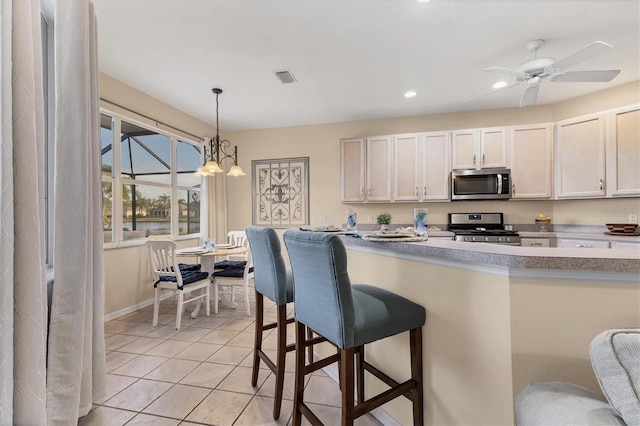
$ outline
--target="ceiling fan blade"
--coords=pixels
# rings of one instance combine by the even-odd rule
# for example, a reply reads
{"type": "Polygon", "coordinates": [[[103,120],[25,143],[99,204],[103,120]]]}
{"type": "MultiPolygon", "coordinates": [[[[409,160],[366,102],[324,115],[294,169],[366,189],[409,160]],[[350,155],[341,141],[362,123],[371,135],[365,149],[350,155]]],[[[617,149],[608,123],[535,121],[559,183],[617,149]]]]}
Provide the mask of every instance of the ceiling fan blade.
{"type": "Polygon", "coordinates": [[[504,87],[492,90],[472,97],[465,99],[462,101],[463,103],[469,101],[488,95],[492,94],[496,92],[510,88],[516,86],[520,84],[520,82],[516,82],[511,84],[504,87]]]}
{"type": "Polygon", "coordinates": [[[549,80],[553,82],[609,82],[619,74],[621,70],[593,70],[591,71],[579,71],[560,73],[550,76],[549,80]]]}
{"type": "Polygon", "coordinates": [[[483,69],[483,71],[501,74],[513,76],[518,77],[522,77],[526,75],[526,74],[520,71],[512,69],[501,67],[489,67],[491,68],[487,68],[483,69]]]}
{"type": "Polygon", "coordinates": [[[522,95],[519,107],[525,107],[534,104],[536,101],[539,88],[539,84],[531,84],[526,87],[522,94],[522,95]]]}
{"type": "Polygon", "coordinates": [[[595,41],[564,58],[554,63],[552,66],[554,70],[560,71],[584,61],[610,50],[614,47],[601,41],[595,41]]]}

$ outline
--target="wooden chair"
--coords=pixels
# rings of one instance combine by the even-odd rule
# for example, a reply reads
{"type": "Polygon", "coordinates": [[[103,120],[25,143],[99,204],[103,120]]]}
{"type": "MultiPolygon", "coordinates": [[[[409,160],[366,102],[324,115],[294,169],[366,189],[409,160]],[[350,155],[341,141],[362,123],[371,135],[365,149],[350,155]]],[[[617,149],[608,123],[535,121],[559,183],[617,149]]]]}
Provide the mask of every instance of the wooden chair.
{"type": "Polygon", "coordinates": [[[242,295],[245,302],[245,308],[247,316],[251,316],[250,305],[250,298],[249,283],[254,278],[253,267],[253,262],[250,249],[246,254],[246,260],[237,262],[239,266],[235,267],[231,266],[220,270],[215,270],[213,274],[214,302],[214,313],[218,314],[219,306],[219,296],[223,294],[231,303],[235,303],[236,295],[242,295]]]}
{"type": "Polygon", "coordinates": [[[355,419],[402,395],[412,401],[414,425],[422,425],[424,421],[423,404],[422,331],[426,318],[426,311],[423,307],[391,292],[373,286],[362,284],[351,285],[347,271],[347,257],[345,248],[339,236],[328,233],[287,230],[284,235],[284,239],[293,271],[296,336],[296,359],[293,425],[299,426],[303,415],[313,424],[323,424],[304,402],[304,376],[339,360],[340,386],[342,401],[341,425],[351,426],[355,419]],[[365,344],[404,332],[409,331],[410,337],[411,378],[400,384],[365,360],[365,344]],[[304,335],[307,326],[338,347],[339,353],[311,363],[305,364],[304,349],[311,344],[304,335]],[[364,374],[366,370],[388,385],[391,389],[365,400],[364,374]],[[357,405],[354,400],[354,390],[357,396],[357,405]],[[354,389],[354,374],[357,382],[354,389]]]}
{"type": "MultiPolygon", "coordinates": [[[[173,240],[165,239],[148,240],[145,244],[149,249],[149,254],[154,280],[155,295],[154,300],[153,326],[157,326],[159,311],[160,294],[162,290],[169,290],[178,294],[178,302],[176,316],[176,329],[180,330],[182,315],[185,305],[193,301],[200,303],[200,299],[206,298],[206,315],[210,316],[210,289],[211,285],[209,274],[200,270],[200,265],[189,265],[179,264],[175,254],[177,246],[173,240]],[[201,295],[193,296],[193,291],[202,290],[201,295]],[[193,297],[186,299],[185,292],[193,297]]],[[[195,310],[191,317],[195,317],[198,310],[195,310]]]]}

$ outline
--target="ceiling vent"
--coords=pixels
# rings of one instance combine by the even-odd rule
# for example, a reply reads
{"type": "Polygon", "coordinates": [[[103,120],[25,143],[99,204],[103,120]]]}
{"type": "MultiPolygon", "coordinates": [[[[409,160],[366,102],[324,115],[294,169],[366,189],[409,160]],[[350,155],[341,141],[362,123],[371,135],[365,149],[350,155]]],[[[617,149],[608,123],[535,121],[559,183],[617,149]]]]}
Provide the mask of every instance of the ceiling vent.
{"type": "Polygon", "coordinates": [[[275,71],[275,74],[278,79],[284,84],[292,83],[296,81],[296,80],[292,73],[288,70],[282,70],[278,71],[275,71]]]}

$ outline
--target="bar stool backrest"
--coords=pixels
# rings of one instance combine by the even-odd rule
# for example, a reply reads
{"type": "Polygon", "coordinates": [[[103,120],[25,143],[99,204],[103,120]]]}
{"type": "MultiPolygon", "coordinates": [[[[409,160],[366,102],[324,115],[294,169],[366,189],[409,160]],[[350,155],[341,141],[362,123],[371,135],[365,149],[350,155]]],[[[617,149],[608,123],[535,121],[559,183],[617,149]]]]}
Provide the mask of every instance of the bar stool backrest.
{"type": "Polygon", "coordinates": [[[287,297],[287,281],[292,279],[289,271],[287,271],[281,250],[281,246],[278,235],[273,229],[251,226],[246,228],[246,233],[253,257],[254,269],[254,284],[256,291],[273,301],[278,305],[282,305],[292,301],[291,296],[287,297]]]}

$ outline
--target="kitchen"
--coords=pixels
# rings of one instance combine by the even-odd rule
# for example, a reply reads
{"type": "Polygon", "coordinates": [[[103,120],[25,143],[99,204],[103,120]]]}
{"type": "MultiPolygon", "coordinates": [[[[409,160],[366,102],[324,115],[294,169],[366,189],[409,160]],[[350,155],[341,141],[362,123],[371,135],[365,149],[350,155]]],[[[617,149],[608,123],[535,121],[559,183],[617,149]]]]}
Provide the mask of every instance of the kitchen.
{"type": "MultiPolygon", "coordinates": [[[[387,281],[397,292],[418,296],[432,314],[427,319],[433,328],[426,337],[425,346],[434,349],[426,356],[432,367],[430,374],[432,400],[427,408],[429,423],[509,423],[513,399],[527,378],[544,366],[531,359],[559,361],[547,374],[595,387],[580,347],[595,330],[623,323],[638,317],[638,287],[627,283],[611,283],[600,275],[598,283],[582,276],[578,279],[560,276],[551,271],[548,276],[564,285],[549,286],[547,281],[517,273],[503,265],[477,272],[453,265],[423,264],[408,257],[389,260],[387,254],[372,253],[350,249],[350,260],[355,279],[382,284],[387,281]],[[567,353],[552,353],[543,334],[558,327],[572,331],[579,328],[580,336],[567,345],[567,353]],[[431,277],[445,277],[447,282],[459,283],[454,290],[436,282],[428,291],[415,283],[431,277]],[[529,303],[548,307],[548,315],[540,319],[534,310],[526,310],[529,303]],[[473,344],[471,348],[451,343],[456,331],[473,344]],[[461,376],[456,375],[448,360],[460,358],[461,376]],[[497,390],[485,407],[481,406],[487,388],[497,390]],[[471,388],[460,382],[459,376],[474,377],[471,388]],[[563,300],[573,300],[571,314],[567,313],[563,300]],[[462,409],[452,400],[461,400],[470,407],[462,409]],[[605,306],[617,306],[615,312],[605,306]],[[578,359],[574,366],[568,361],[578,359]]],[[[310,225],[344,224],[346,209],[356,209],[360,224],[374,226],[374,218],[386,210],[393,216],[393,224],[411,224],[414,207],[429,207],[429,224],[446,227],[448,212],[503,212],[505,223],[517,228],[525,226],[535,230],[534,219],[542,213],[552,217],[552,226],[600,227],[604,233],[604,223],[627,223],[630,215],[639,215],[638,197],[555,200],[551,198],[538,200],[378,203],[340,203],[340,140],[347,138],[361,138],[382,135],[550,123],[639,103],[640,82],[635,81],[556,103],[473,111],[414,115],[410,113],[396,118],[356,119],[350,121],[246,130],[225,131],[223,136],[239,147],[239,164],[249,172],[252,160],[309,157],[310,225]]],[[[147,266],[140,246],[105,250],[106,294],[105,314],[112,315],[149,298],[147,266]]],[[[198,134],[208,134],[211,130],[199,120],[142,92],[106,74],[101,74],[100,91],[103,98],[198,134]]],[[[252,180],[248,177],[226,180],[228,211],[216,212],[216,218],[226,218],[226,229],[242,229],[252,222],[252,180]]],[[[390,408],[389,413],[402,421],[405,407],[401,404],[390,408]]],[[[554,341],[565,342],[566,333],[551,334],[554,341]]],[[[217,229],[211,216],[209,229],[217,229]]],[[[387,358],[386,349],[382,348],[381,358],[387,358]]],[[[546,257],[548,251],[536,252],[546,257]]]]}

